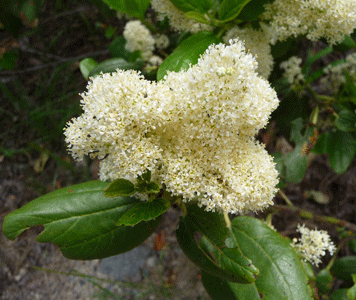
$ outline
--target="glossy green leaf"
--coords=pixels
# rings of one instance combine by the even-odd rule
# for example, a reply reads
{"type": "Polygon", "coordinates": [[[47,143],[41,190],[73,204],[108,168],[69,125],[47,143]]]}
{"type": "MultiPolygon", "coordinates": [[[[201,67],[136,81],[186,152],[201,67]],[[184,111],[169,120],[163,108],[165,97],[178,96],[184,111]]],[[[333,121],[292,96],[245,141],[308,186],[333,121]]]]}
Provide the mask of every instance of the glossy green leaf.
{"type": "Polygon", "coordinates": [[[107,197],[127,196],[128,196],[132,195],[135,191],[135,187],[133,183],[128,180],[124,179],[120,178],[122,179],[117,179],[112,182],[106,187],[104,191],[104,195],[107,197]]]}
{"type": "Polygon", "coordinates": [[[332,293],[329,298],[328,300],[349,300],[347,294],[348,289],[344,288],[346,289],[339,289],[332,293]]]}
{"type": "Polygon", "coordinates": [[[190,11],[190,12],[185,13],[185,16],[190,19],[192,19],[200,23],[207,24],[208,24],[208,21],[205,15],[197,12],[190,11]]]}
{"type": "Polygon", "coordinates": [[[79,65],[80,70],[84,78],[88,80],[90,72],[93,68],[95,68],[98,64],[94,59],[90,58],[86,58],[82,60],[81,61],[79,65]]]}
{"type": "Polygon", "coordinates": [[[89,76],[90,77],[99,75],[101,72],[105,73],[109,73],[116,72],[117,69],[125,70],[129,70],[131,69],[135,70],[139,70],[143,68],[143,63],[140,59],[140,61],[132,62],[127,62],[125,59],[121,58],[112,58],[100,63],[94,68],[90,71],[89,76]]]}
{"type": "Polygon", "coordinates": [[[303,153],[302,148],[303,150],[303,145],[308,143],[309,141],[308,139],[314,132],[313,128],[309,127],[305,130],[304,134],[302,134],[302,130],[304,126],[303,121],[300,117],[292,122],[291,138],[296,144],[295,148],[292,152],[287,154],[285,159],[286,169],[286,182],[298,183],[302,181],[307,168],[307,156],[303,153]]]}
{"type": "Polygon", "coordinates": [[[342,52],[348,51],[352,49],[356,49],[356,43],[353,38],[349,35],[346,35],[344,40],[340,43],[333,46],[334,50],[342,52]]]}
{"type": "Polygon", "coordinates": [[[128,14],[129,16],[137,18],[142,20],[145,16],[146,11],[150,3],[150,0],[102,0],[112,8],[118,11],[128,14]]]}
{"type": "Polygon", "coordinates": [[[179,227],[176,232],[178,242],[183,251],[194,263],[207,272],[214,275],[233,282],[250,283],[254,281],[258,275],[258,271],[249,259],[242,255],[240,250],[236,247],[231,249],[224,246],[224,241],[228,235],[228,231],[225,226],[223,218],[219,213],[207,212],[190,204],[188,208],[188,214],[180,219],[179,227]],[[223,255],[223,261],[218,261],[219,257],[210,252],[206,245],[198,243],[194,237],[196,232],[200,233],[211,245],[217,252],[221,259],[223,255]]]}
{"type": "Polygon", "coordinates": [[[160,80],[164,78],[168,71],[178,72],[182,69],[188,69],[189,65],[193,65],[197,63],[199,58],[211,44],[217,44],[223,42],[215,36],[212,32],[202,31],[191,36],[183,41],[163,62],[160,66],[157,73],[157,79],[160,80]]]}
{"type": "Polygon", "coordinates": [[[117,222],[116,224],[119,226],[123,225],[128,226],[132,226],[137,224],[142,221],[148,221],[156,218],[166,212],[171,205],[170,200],[160,199],[155,199],[152,201],[141,202],[137,204],[132,208],[123,214],[117,222]]]}
{"type": "Polygon", "coordinates": [[[238,16],[238,19],[246,21],[250,21],[254,20],[259,16],[265,11],[264,6],[266,4],[269,2],[272,2],[272,0],[251,0],[250,2],[245,5],[238,16]]]}
{"type": "Polygon", "coordinates": [[[125,49],[126,41],[126,39],[122,36],[118,36],[120,37],[116,37],[110,44],[108,48],[109,51],[112,57],[124,58],[127,62],[128,61],[131,53],[125,49]]]}
{"type": "Polygon", "coordinates": [[[250,258],[260,271],[260,273],[256,281],[250,284],[241,284],[226,281],[208,274],[204,273],[202,277],[203,283],[210,296],[215,300],[225,299],[230,300],[258,300],[262,299],[267,300],[277,300],[281,299],[298,300],[305,300],[312,299],[312,291],[308,284],[308,277],[303,265],[293,247],[291,246],[289,241],[273,230],[260,220],[246,216],[236,217],[232,222],[232,230],[244,255],[250,258]]]}
{"type": "Polygon", "coordinates": [[[203,14],[209,11],[212,7],[214,3],[214,0],[171,0],[169,1],[173,3],[173,5],[183,12],[198,12],[203,14]]]}
{"type": "Polygon", "coordinates": [[[332,288],[333,277],[328,269],[322,269],[316,276],[316,285],[318,289],[319,294],[326,294],[330,292],[332,288]]]}
{"type": "Polygon", "coordinates": [[[348,300],[356,300],[356,274],[352,274],[352,277],[354,284],[351,288],[349,288],[347,292],[348,300]]]}
{"type": "Polygon", "coordinates": [[[355,112],[347,110],[342,110],[339,114],[335,122],[337,127],[342,131],[352,131],[356,130],[356,116],[355,112]]]}
{"type": "Polygon", "coordinates": [[[307,167],[307,156],[302,153],[302,145],[297,145],[293,151],[293,152],[287,154],[285,159],[286,169],[286,181],[288,182],[295,183],[299,183],[303,180],[307,167]]]}
{"type": "Polygon", "coordinates": [[[100,181],[92,181],[58,190],[38,198],[6,216],[3,225],[3,232],[8,238],[13,240],[24,231],[33,226],[44,225],[45,228],[37,238],[37,242],[51,242],[59,246],[64,256],[71,259],[97,259],[119,254],[140,245],[144,240],[154,232],[160,222],[160,218],[146,222],[142,222],[133,227],[118,227],[116,223],[118,219],[140,201],[131,197],[123,197],[109,198],[104,196],[104,190],[108,184],[100,181]]]}
{"type": "Polygon", "coordinates": [[[331,269],[331,273],[336,277],[344,280],[351,283],[352,281],[352,274],[356,274],[356,256],[346,256],[339,258],[333,265],[331,269]]]}
{"type": "Polygon", "coordinates": [[[218,13],[219,20],[222,21],[226,22],[234,19],[239,15],[241,11],[251,0],[223,0],[220,5],[218,13]]]}
{"type": "Polygon", "coordinates": [[[354,137],[348,132],[337,131],[335,132],[331,132],[327,134],[326,152],[329,156],[330,165],[331,165],[335,172],[341,174],[345,172],[353,160],[356,154],[356,141],[354,137]]]}

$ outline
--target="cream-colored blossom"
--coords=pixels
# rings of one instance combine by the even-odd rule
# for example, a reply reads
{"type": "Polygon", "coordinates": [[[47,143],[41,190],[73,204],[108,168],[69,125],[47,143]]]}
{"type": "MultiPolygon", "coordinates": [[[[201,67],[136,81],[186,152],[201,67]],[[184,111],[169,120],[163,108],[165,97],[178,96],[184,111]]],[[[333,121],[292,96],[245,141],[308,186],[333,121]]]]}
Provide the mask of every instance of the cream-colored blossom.
{"type": "Polygon", "coordinates": [[[156,48],[159,49],[164,49],[168,47],[170,42],[168,36],[163,34],[158,34],[154,36],[156,48]]]}
{"type": "Polygon", "coordinates": [[[254,135],[267,124],[270,113],[278,106],[278,100],[276,94],[267,81],[256,73],[257,64],[253,56],[246,53],[242,42],[234,41],[228,46],[222,44],[210,46],[195,66],[190,67],[187,71],[171,72],[160,83],[150,82],[134,71],[118,71],[112,75],[104,74],[93,79],[89,85],[87,93],[82,94],[83,115],[68,123],[65,133],[69,148],[75,158],[80,159],[88,153],[101,158],[100,173],[100,180],[113,180],[119,178],[129,178],[133,181],[147,169],[151,170],[153,180],[165,186],[166,190],[181,197],[186,201],[196,198],[206,210],[216,210],[234,213],[262,209],[270,205],[275,194],[278,174],[272,159],[263,147],[254,139],[254,135]]]}
{"type": "Polygon", "coordinates": [[[231,39],[237,38],[245,41],[245,46],[255,57],[258,63],[258,67],[257,72],[265,78],[268,78],[272,70],[273,66],[273,58],[271,53],[270,38],[268,32],[261,30],[255,30],[251,28],[239,28],[237,25],[226,32],[222,39],[227,45],[231,39]]]}
{"type": "Polygon", "coordinates": [[[330,44],[334,44],[343,40],[345,35],[351,34],[356,27],[356,1],[352,0],[276,0],[265,5],[265,11],[262,15],[263,19],[268,22],[271,28],[272,38],[273,44],[278,40],[284,40],[291,36],[306,35],[309,40],[317,40],[321,38],[326,38],[330,44]]]}
{"type": "Polygon", "coordinates": [[[305,80],[305,78],[302,72],[301,63],[302,65],[302,59],[296,56],[291,56],[288,60],[281,63],[280,67],[285,70],[283,75],[291,85],[293,89],[298,89],[300,86],[305,80]]]}
{"type": "Polygon", "coordinates": [[[301,237],[299,239],[295,238],[293,240],[292,246],[296,249],[299,254],[303,257],[305,261],[309,261],[313,264],[317,266],[321,261],[321,257],[325,255],[327,250],[332,256],[336,249],[336,248],[327,232],[322,230],[313,230],[306,228],[304,224],[301,226],[299,223],[297,231],[301,233],[301,237]]]}
{"type": "Polygon", "coordinates": [[[347,55],[344,61],[339,63],[335,65],[329,64],[324,70],[325,75],[321,78],[320,82],[324,89],[328,91],[335,92],[339,89],[341,85],[346,83],[347,81],[345,74],[346,71],[350,75],[351,79],[356,80],[356,53],[352,53],[347,55]]]}
{"type": "Polygon", "coordinates": [[[145,62],[152,56],[154,49],[155,41],[149,30],[138,20],[134,20],[128,22],[125,26],[123,34],[126,40],[125,49],[131,52],[137,51],[141,51],[142,58],[145,62]]]}
{"type": "Polygon", "coordinates": [[[164,20],[165,17],[167,17],[172,28],[178,31],[188,31],[192,33],[196,33],[200,31],[207,30],[211,30],[212,27],[208,25],[200,23],[192,19],[187,18],[184,13],[174,6],[172,2],[168,0],[152,0],[151,3],[152,7],[158,14],[159,20],[164,20]]]}

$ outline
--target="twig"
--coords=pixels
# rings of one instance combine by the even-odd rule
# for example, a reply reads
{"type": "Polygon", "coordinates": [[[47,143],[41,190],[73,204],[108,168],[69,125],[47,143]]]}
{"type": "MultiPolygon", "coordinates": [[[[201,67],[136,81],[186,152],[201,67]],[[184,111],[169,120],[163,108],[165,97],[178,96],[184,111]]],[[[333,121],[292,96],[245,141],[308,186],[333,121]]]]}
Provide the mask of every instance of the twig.
{"type": "Polygon", "coordinates": [[[267,209],[268,211],[275,212],[281,212],[295,214],[307,219],[312,219],[318,222],[327,223],[335,225],[339,227],[343,227],[354,232],[356,232],[356,225],[343,220],[328,216],[317,215],[310,211],[295,207],[280,205],[275,205],[267,209]]]}
{"type": "Polygon", "coordinates": [[[293,204],[285,194],[282,190],[280,190],[278,191],[280,195],[287,204],[292,207],[294,206],[293,204]]]}
{"type": "Polygon", "coordinates": [[[42,69],[53,66],[57,66],[57,65],[62,63],[80,60],[84,58],[102,55],[108,54],[110,52],[107,50],[100,50],[102,51],[93,52],[77,56],[77,57],[66,58],[62,58],[62,59],[56,62],[49,63],[33,67],[27,68],[22,70],[14,71],[5,71],[0,73],[0,75],[12,75],[25,73],[42,69]]]}

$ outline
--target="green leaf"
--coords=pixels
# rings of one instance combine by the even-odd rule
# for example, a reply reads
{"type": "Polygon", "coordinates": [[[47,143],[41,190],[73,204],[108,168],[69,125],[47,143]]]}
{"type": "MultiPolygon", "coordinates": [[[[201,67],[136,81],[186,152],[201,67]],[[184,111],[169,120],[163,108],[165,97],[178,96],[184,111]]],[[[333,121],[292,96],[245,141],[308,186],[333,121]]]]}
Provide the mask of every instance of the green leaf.
{"type": "Polygon", "coordinates": [[[207,19],[204,14],[203,14],[196,12],[191,11],[186,13],[185,12],[185,16],[190,19],[192,19],[200,23],[207,24],[209,23],[207,19]]]}
{"type": "Polygon", "coordinates": [[[44,225],[45,228],[37,238],[37,242],[51,242],[59,246],[64,256],[71,259],[78,259],[82,260],[102,258],[119,254],[130,250],[141,244],[144,240],[154,232],[160,222],[160,218],[146,222],[142,222],[133,227],[118,227],[116,223],[118,219],[140,201],[131,197],[123,197],[109,198],[104,196],[104,190],[108,184],[100,181],[93,181],[61,189],[38,198],[6,216],[3,225],[3,234],[13,240],[24,231],[33,226],[44,225]]]}
{"type": "Polygon", "coordinates": [[[118,36],[120,37],[116,37],[110,44],[108,48],[109,52],[110,52],[111,56],[120,58],[124,58],[127,62],[128,61],[131,53],[125,49],[126,41],[126,39],[122,36],[118,36]]]}
{"type": "Polygon", "coordinates": [[[265,11],[264,6],[266,4],[270,2],[272,2],[272,0],[251,0],[250,2],[245,5],[238,16],[238,19],[245,21],[250,21],[254,20],[259,16],[265,11]]]}
{"type": "Polygon", "coordinates": [[[198,12],[203,14],[209,11],[212,7],[214,3],[214,0],[171,0],[169,1],[173,3],[173,5],[183,12],[198,12]]]}
{"type": "Polygon", "coordinates": [[[216,212],[207,212],[195,205],[190,205],[186,216],[181,218],[178,228],[176,232],[178,242],[183,251],[188,257],[192,261],[206,272],[233,282],[250,283],[254,281],[258,275],[258,271],[249,259],[242,255],[238,247],[232,248],[228,248],[224,246],[224,242],[228,234],[222,215],[216,212]],[[215,255],[209,251],[208,246],[204,243],[198,244],[194,237],[196,232],[200,233],[219,255],[215,255]]]}
{"type": "Polygon", "coordinates": [[[288,182],[295,183],[299,183],[303,180],[307,167],[307,156],[302,153],[302,145],[297,145],[293,151],[293,152],[287,154],[285,159],[286,169],[286,181],[288,182]]]}
{"type": "Polygon", "coordinates": [[[303,153],[302,148],[303,150],[303,145],[309,141],[308,138],[313,135],[314,131],[312,127],[307,128],[303,135],[301,132],[304,126],[302,118],[298,118],[292,122],[291,136],[291,140],[293,140],[296,144],[295,148],[292,153],[288,153],[285,158],[286,170],[286,182],[298,183],[302,181],[307,168],[307,156],[303,153]]]}
{"type": "Polygon", "coordinates": [[[356,256],[346,256],[339,258],[333,265],[331,269],[331,273],[336,277],[344,280],[350,283],[352,283],[352,274],[356,274],[356,256]]]}
{"type": "Polygon", "coordinates": [[[212,32],[208,31],[202,31],[191,36],[183,41],[163,62],[160,66],[157,73],[157,79],[160,80],[164,78],[168,71],[178,72],[182,69],[188,69],[189,65],[193,65],[197,63],[199,58],[211,44],[215,43],[216,44],[223,42],[215,36],[212,32]]]}
{"type": "Polygon", "coordinates": [[[285,177],[285,158],[282,152],[277,152],[272,154],[273,159],[276,164],[276,169],[278,172],[280,177],[286,178],[285,177]]]}
{"type": "Polygon", "coordinates": [[[112,58],[100,63],[94,68],[90,71],[89,76],[90,77],[99,75],[101,72],[106,73],[110,73],[114,72],[118,69],[124,70],[128,70],[132,69],[134,70],[138,70],[142,69],[143,65],[143,63],[140,59],[140,61],[132,62],[128,62],[122,58],[112,58]]]}
{"type": "Polygon", "coordinates": [[[6,51],[0,58],[0,65],[3,69],[7,70],[11,70],[15,68],[16,66],[16,62],[18,58],[18,55],[13,51],[6,51]]]}
{"type": "Polygon", "coordinates": [[[339,289],[334,292],[330,295],[329,300],[349,300],[347,294],[348,289],[344,288],[346,289],[339,289]]]}
{"type": "Polygon", "coordinates": [[[316,276],[316,285],[320,294],[326,294],[330,292],[332,288],[333,277],[328,269],[322,269],[316,276]]]}
{"type": "Polygon", "coordinates": [[[342,110],[339,114],[337,118],[335,123],[339,130],[340,129],[342,131],[352,131],[356,130],[356,116],[355,112],[347,110],[342,110]]]}
{"type": "Polygon", "coordinates": [[[99,64],[93,59],[91,58],[86,58],[82,60],[81,61],[79,65],[80,70],[84,78],[88,80],[89,76],[91,70],[99,64]]]}
{"type": "Polygon", "coordinates": [[[354,284],[351,288],[349,288],[347,292],[348,300],[356,300],[356,274],[352,274],[352,277],[354,284]]]}
{"type": "Polygon", "coordinates": [[[303,75],[304,73],[307,78],[310,73],[311,65],[318,60],[327,55],[333,52],[333,48],[332,46],[328,46],[317,53],[315,54],[311,54],[311,50],[309,51],[307,59],[302,69],[303,75]]]}
{"type": "Polygon", "coordinates": [[[239,15],[242,10],[251,0],[223,0],[221,4],[220,5],[218,13],[219,20],[222,21],[226,22],[234,19],[239,15]]]}
{"type": "Polygon", "coordinates": [[[330,165],[331,165],[335,172],[341,174],[345,172],[351,163],[354,158],[356,154],[356,141],[354,137],[348,132],[337,131],[335,132],[331,132],[327,135],[327,139],[326,152],[329,156],[330,165]]]}
{"type": "Polygon", "coordinates": [[[125,196],[129,196],[135,193],[135,187],[133,183],[128,180],[124,179],[117,179],[112,182],[104,189],[104,193],[105,197],[110,197],[125,196]]]}
{"type": "Polygon", "coordinates": [[[0,0],[0,8],[1,6],[0,13],[0,22],[2,23],[6,30],[7,30],[11,33],[10,34],[17,38],[19,36],[20,30],[22,26],[22,21],[18,16],[14,14],[11,8],[11,3],[7,0],[0,0]]]}
{"type": "Polygon", "coordinates": [[[336,45],[333,46],[334,50],[342,52],[344,52],[348,51],[352,49],[356,49],[356,44],[354,40],[350,35],[346,35],[344,40],[340,43],[336,45]]]}
{"type": "Polygon", "coordinates": [[[112,8],[118,11],[128,14],[129,16],[143,20],[145,16],[146,11],[150,3],[150,0],[102,0],[112,8]]]}
{"type": "Polygon", "coordinates": [[[171,204],[169,200],[161,199],[154,199],[153,201],[141,202],[136,205],[121,216],[121,218],[116,222],[117,226],[125,225],[126,226],[132,226],[137,224],[142,221],[148,221],[156,218],[161,215],[166,211],[167,211],[171,204]]]}
{"type": "Polygon", "coordinates": [[[262,299],[267,300],[287,299],[294,300],[303,300],[312,299],[312,293],[311,289],[308,285],[308,277],[303,265],[294,249],[293,249],[288,240],[270,228],[263,221],[247,216],[236,217],[232,222],[232,230],[244,255],[251,259],[254,264],[260,270],[260,274],[255,282],[250,284],[242,284],[229,282],[205,273],[201,274],[204,286],[212,298],[218,300],[223,299],[230,300],[258,300],[262,299]]]}

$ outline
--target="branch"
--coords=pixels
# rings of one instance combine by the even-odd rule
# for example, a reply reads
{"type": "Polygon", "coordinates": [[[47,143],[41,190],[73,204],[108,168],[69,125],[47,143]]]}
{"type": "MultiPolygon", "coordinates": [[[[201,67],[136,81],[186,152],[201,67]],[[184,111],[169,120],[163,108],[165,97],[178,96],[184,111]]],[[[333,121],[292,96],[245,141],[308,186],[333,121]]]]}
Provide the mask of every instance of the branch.
{"type": "Polygon", "coordinates": [[[25,73],[53,66],[57,66],[59,64],[74,61],[80,60],[84,58],[102,55],[108,54],[110,52],[107,50],[100,50],[102,51],[93,52],[77,56],[77,57],[66,58],[62,58],[62,59],[56,62],[49,63],[40,65],[38,66],[27,68],[22,70],[14,71],[4,71],[0,73],[0,75],[12,75],[25,73]]]}
{"type": "Polygon", "coordinates": [[[310,211],[295,207],[280,205],[275,205],[267,209],[267,211],[272,212],[281,212],[286,213],[295,214],[307,219],[312,219],[318,222],[327,223],[335,225],[339,227],[343,227],[354,232],[356,232],[356,225],[343,220],[328,216],[317,215],[310,211]]]}

